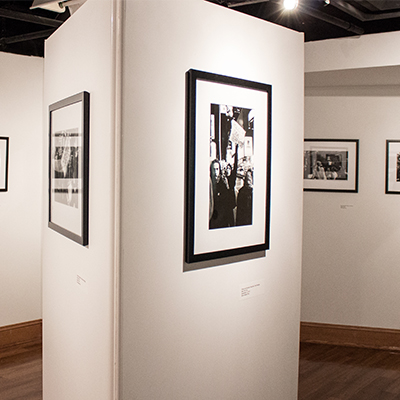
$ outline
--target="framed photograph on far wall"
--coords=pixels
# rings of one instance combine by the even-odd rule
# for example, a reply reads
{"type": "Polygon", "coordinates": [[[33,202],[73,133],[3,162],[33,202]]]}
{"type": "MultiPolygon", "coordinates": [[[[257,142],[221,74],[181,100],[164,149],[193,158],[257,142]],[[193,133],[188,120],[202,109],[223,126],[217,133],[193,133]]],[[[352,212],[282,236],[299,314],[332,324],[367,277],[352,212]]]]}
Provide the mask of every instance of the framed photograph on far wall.
{"type": "Polygon", "coordinates": [[[303,186],[305,191],[351,192],[358,193],[358,166],[359,140],[347,139],[340,140],[332,139],[304,139],[304,157],[303,186]]]}
{"type": "Polygon", "coordinates": [[[386,140],[386,177],[385,194],[400,194],[400,140],[386,140]]]}
{"type": "Polygon", "coordinates": [[[9,138],[7,137],[0,137],[0,191],[7,191],[8,189],[8,164],[9,144],[9,138]]]}
{"type": "Polygon", "coordinates": [[[88,244],[88,206],[89,184],[89,101],[90,97],[88,92],[82,92],[57,102],[49,106],[49,221],[48,226],[52,229],[72,240],[84,246],[88,244]]]}
{"type": "Polygon", "coordinates": [[[270,202],[271,134],[271,85],[190,69],[187,73],[187,154],[186,179],[186,262],[190,263],[266,250],[269,246],[270,202]]]}

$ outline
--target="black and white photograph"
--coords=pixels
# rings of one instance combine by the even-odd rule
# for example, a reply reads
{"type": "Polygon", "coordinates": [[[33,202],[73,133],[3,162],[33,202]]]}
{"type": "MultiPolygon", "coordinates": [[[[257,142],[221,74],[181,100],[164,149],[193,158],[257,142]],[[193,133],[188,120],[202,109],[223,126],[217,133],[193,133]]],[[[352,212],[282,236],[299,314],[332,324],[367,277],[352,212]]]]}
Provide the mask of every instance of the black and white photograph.
{"type": "Polygon", "coordinates": [[[55,149],[53,161],[54,175],[54,200],[68,206],[78,208],[80,186],[82,175],[79,168],[81,148],[81,139],[78,128],[67,131],[56,132],[54,135],[54,139],[55,149]]]}
{"type": "Polygon", "coordinates": [[[253,127],[254,119],[250,109],[223,105],[211,104],[210,157],[211,161],[210,166],[210,198],[209,229],[232,227],[252,224],[253,207],[252,194],[254,177],[253,156],[253,127]]]}
{"type": "Polygon", "coordinates": [[[304,179],[339,180],[348,180],[348,151],[336,151],[338,152],[324,151],[313,150],[309,151],[305,151],[304,158],[304,179]]]}
{"type": "Polygon", "coordinates": [[[0,137],[0,191],[8,191],[8,164],[9,144],[9,138],[7,137],[0,137]]]}
{"type": "Polygon", "coordinates": [[[345,191],[356,192],[358,189],[358,140],[305,139],[304,148],[304,164],[303,174],[304,190],[323,191],[345,191]]]}
{"type": "Polygon", "coordinates": [[[88,216],[89,142],[89,93],[83,92],[53,104],[49,108],[50,119],[49,182],[49,227],[82,245],[88,245],[88,216]]]}
{"type": "Polygon", "coordinates": [[[196,262],[269,249],[270,175],[271,133],[271,85],[194,70],[190,70],[188,74],[187,157],[186,234],[186,262],[196,262]]]}
{"type": "Polygon", "coordinates": [[[400,140],[386,140],[386,177],[385,194],[400,194],[400,140]]]}

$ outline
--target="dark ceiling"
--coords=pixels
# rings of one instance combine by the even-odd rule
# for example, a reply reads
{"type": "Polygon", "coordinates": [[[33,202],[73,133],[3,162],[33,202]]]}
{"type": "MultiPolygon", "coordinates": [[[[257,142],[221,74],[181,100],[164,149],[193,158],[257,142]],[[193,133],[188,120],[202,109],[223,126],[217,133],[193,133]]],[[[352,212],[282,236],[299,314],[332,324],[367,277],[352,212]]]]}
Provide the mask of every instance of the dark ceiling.
{"type": "Polygon", "coordinates": [[[30,10],[33,1],[8,1],[0,0],[0,51],[24,55],[44,57],[44,40],[48,38],[70,15],[68,8],[64,13],[58,13],[41,9],[30,10]]]}
{"type": "MultiPolygon", "coordinates": [[[[282,0],[205,0],[213,3],[304,33],[306,42],[326,39],[394,31],[400,30],[400,0],[299,0],[299,6],[294,12],[283,11],[282,0]]],[[[33,1],[10,1],[0,0],[0,51],[39,57],[44,57],[44,41],[71,15],[68,9],[63,13],[57,13],[41,9],[30,10],[33,1]]]]}
{"type": "Polygon", "coordinates": [[[299,0],[299,5],[295,11],[283,11],[283,0],[206,0],[227,7],[241,12],[304,33],[306,42],[359,35],[395,31],[400,30],[400,1],[396,0],[319,0],[299,0]]]}

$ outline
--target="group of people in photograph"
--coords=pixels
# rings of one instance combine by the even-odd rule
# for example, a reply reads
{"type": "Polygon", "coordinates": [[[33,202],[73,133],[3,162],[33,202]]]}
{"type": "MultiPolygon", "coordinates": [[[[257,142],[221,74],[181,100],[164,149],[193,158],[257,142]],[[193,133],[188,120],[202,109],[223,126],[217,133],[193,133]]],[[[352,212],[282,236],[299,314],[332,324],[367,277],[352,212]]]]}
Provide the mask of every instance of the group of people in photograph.
{"type": "Polygon", "coordinates": [[[305,151],[304,158],[304,179],[333,180],[348,180],[347,165],[347,160],[348,156],[347,152],[342,152],[331,154],[325,152],[311,151],[305,151]]]}
{"type": "Polygon", "coordinates": [[[229,163],[223,169],[219,160],[216,159],[211,162],[210,169],[210,214],[209,229],[247,225],[252,225],[252,207],[253,185],[253,171],[249,169],[245,171],[244,176],[238,176],[237,171],[229,163]]]}

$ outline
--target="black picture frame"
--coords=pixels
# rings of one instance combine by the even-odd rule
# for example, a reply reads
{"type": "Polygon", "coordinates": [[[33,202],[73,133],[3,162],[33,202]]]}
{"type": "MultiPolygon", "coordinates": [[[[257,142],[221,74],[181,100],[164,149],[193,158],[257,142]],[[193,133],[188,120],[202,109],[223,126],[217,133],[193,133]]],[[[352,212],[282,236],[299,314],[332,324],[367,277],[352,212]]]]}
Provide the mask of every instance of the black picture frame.
{"type": "Polygon", "coordinates": [[[306,138],[304,142],[303,187],[305,191],[339,192],[358,193],[359,147],[359,139],[310,139],[306,138]]]}
{"type": "Polygon", "coordinates": [[[271,171],[271,107],[272,85],[192,69],[186,72],[186,127],[187,131],[186,154],[186,239],[185,262],[191,263],[262,251],[269,249],[270,235],[270,193],[271,171]],[[217,177],[217,164],[216,159],[219,163],[220,172],[225,172],[225,177],[217,177]],[[229,196],[223,187],[229,191],[229,196]]]}
{"type": "Polygon", "coordinates": [[[400,194],[400,140],[386,140],[386,165],[385,194],[400,194]]]}
{"type": "Polygon", "coordinates": [[[4,192],[8,191],[8,174],[9,154],[9,138],[7,137],[0,137],[0,192],[4,192]]]}
{"type": "Polygon", "coordinates": [[[90,94],[85,91],[49,105],[49,219],[48,226],[52,229],[70,239],[84,246],[88,245],[89,215],[89,131],[90,109],[90,94]]]}

